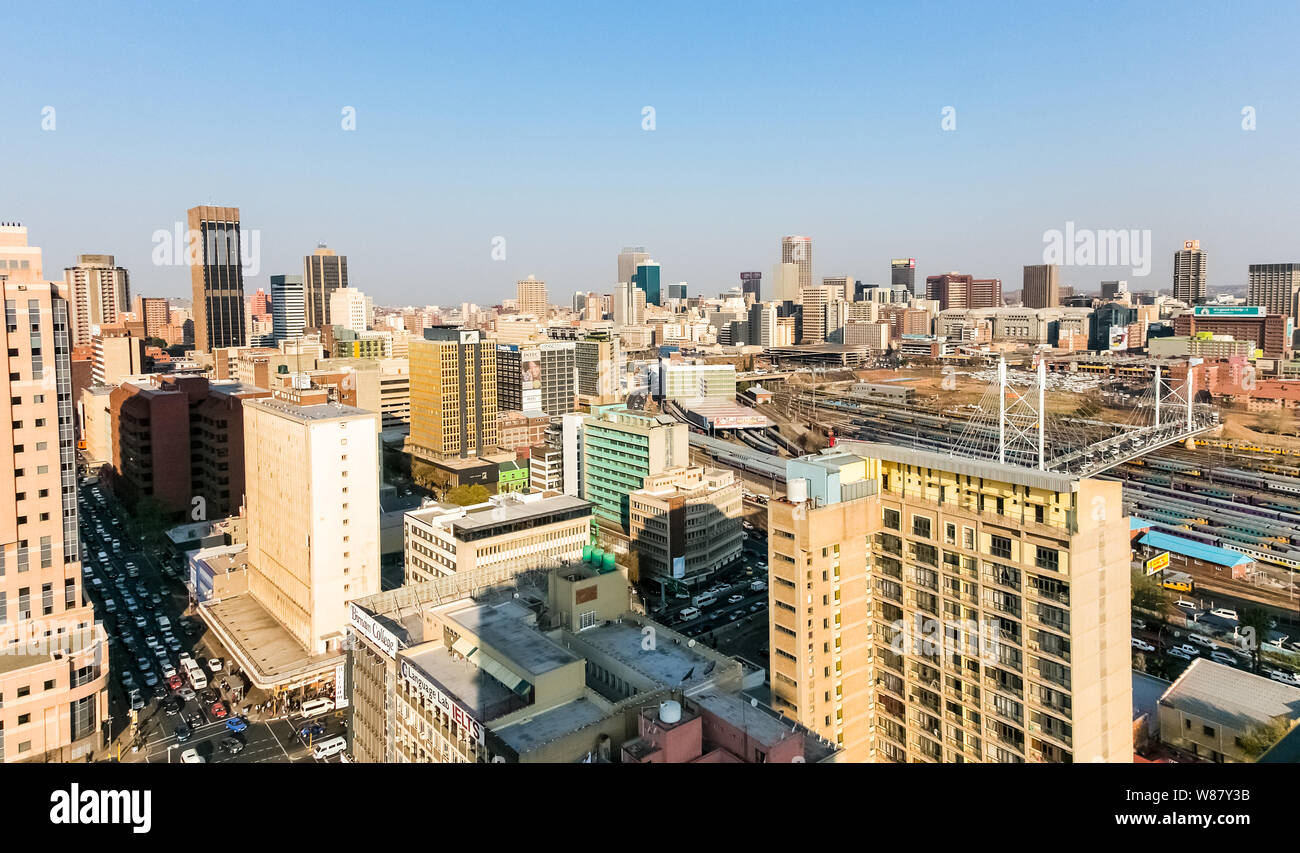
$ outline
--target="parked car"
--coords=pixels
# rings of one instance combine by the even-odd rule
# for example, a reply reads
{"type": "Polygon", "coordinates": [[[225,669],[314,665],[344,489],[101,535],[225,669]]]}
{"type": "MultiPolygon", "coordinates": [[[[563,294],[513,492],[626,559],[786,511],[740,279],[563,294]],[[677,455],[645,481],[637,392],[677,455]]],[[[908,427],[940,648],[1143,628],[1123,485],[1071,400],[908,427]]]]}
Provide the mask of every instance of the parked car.
{"type": "Polygon", "coordinates": [[[1233,621],[1240,621],[1237,613],[1234,609],[1226,608],[1215,608],[1210,610],[1210,614],[1222,619],[1233,621]]]}
{"type": "Polygon", "coordinates": [[[1133,648],[1143,652],[1151,652],[1155,651],[1155,646],[1138,638],[1132,638],[1131,642],[1133,648]]]}
{"type": "Polygon", "coordinates": [[[1135,629],[1139,629],[1144,630],[1148,627],[1144,620],[1136,618],[1132,618],[1131,621],[1131,627],[1135,629]]]}
{"type": "Polygon", "coordinates": [[[230,755],[237,755],[242,752],[244,748],[244,744],[235,737],[225,737],[220,741],[219,746],[222,751],[230,755]]]}
{"type": "Polygon", "coordinates": [[[1191,642],[1208,649],[1212,649],[1217,648],[1217,643],[1211,638],[1202,634],[1192,633],[1188,637],[1191,642]]]}
{"type": "Polygon", "coordinates": [[[1188,612],[1196,611],[1199,609],[1194,602],[1183,599],[1179,599],[1174,602],[1175,606],[1188,612]]]}
{"type": "Polygon", "coordinates": [[[208,659],[208,668],[214,673],[219,672],[223,670],[223,661],[219,658],[214,658],[208,659]]]}
{"type": "Polygon", "coordinates": [[[1218,663],[1229,666],[1236,666],[1241,662],[1235,656],[1223,651],[1217,650],[1210,653],[1210,659],[1218,663]]]}
{"type": "Polygon", "coordinates": [[[139,690],[132,688],[129,693],[130,707],[134,710],[140,710],[144,708],[145,702],[139,690]]]}
{"type": "Polygon", "coordinates": [[[727,602],[730,604],[735,604],[743,601],[744,596],[740,594],[733,594],[728,597],[727,602]]]}
{"type": "Polygon", "coordinates": [[[1180,648],[1175,647],[1167,650],[1166,654],[1172,657],[1188,661],[1192,660],[1193,655],[1189,654],[1180,648]]]}
{"type": "Polygon", "coordinates": [[[226,720],[226,727],[229,731],[237,733],[245,731],[248,727],[246,719],[242,717],[232,717],[226,720]]]}
{"type": "Polygon", "coordinates": [[[1184,643],[1174,647],[1182,651],[1191,657],[1199,656],[1200,650],[1196,647],[1188,643],[1184,643]]]}
{"type": "Polygon", "coordinates": [[[185,723],[181,723],[176,726],[174,732],[178,743],[183,743],[188,741],[192,734],[192,730],[185,723]]]}
{"type": "Polygon", "coordinates": [[[214,718],[218,719],[222,719],[227,716],[228,712],[223,702],[217,701],[212,704],[210,710],[214,718]]]}
{"type": "Polygon", "coordinates": [[[1269,676],[1271,679],[1288,685],[1300,687],[1300,677],[1293,673],[1277,671],[1276,670],[1271,672],[1269,676]]]}
{"type": "Polygon", "coordinates": [[[191,748],[184,751],[181,756],[181,763],[206,763],[206,760],[200,755],[196,749],[191,748]]]}
{"type": "Polygon", "coordinates": [[[196,695],[193,689],[187,685],[182,685],[176,693],[185,701],[191,701],[195,699],[196,695]]]}

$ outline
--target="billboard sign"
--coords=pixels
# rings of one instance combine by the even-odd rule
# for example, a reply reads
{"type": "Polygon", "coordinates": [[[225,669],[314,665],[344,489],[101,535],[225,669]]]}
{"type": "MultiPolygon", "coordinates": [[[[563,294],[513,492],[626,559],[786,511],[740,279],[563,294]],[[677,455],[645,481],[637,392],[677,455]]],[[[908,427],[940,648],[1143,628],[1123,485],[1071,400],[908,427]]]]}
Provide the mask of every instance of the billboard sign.
{"type": "Polygon", "coordinates": [[[1266,315],[1264,306],[1230,305],[1198,305],[1193,308],[1193,316],[1230,317],[1234,316],[1251,317],[1262,317],[1266,315]]]}
{"type": "Polygon", "coordinates": [[[1170,554],[1167,550],[1146,561],[1146,574],[1150,575],[1168,568],[1170,563],[1170,554]]]}

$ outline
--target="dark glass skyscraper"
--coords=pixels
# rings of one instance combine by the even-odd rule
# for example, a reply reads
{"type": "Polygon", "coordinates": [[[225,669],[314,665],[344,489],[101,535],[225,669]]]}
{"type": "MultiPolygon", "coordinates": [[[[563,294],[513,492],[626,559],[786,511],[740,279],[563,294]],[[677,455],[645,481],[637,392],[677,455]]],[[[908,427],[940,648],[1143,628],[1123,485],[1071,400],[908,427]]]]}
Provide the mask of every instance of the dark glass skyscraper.
{"type": "Polygon", "coordinates": [[[761,272],[742,272],[740,275],[742,287],[742,295],[753,294],[753,302],[761,302],[761,272]]]}
{"type": "Polygon", "coordinates": [[[905,286],[911,294],[915,295],[915,272],[916,262],[915,258],[891,259],[891,286],[905,286]]]}
{"type": "Polygon", "coordinates": [[[191,265],[192,292],[196,350],[204,352],[217,348],[245,345],[245,338],[239,209],[230,207],[198,206],[188,210],[188,227],[200,240],[198,261],[191,265]]]}
{"type": "Polygon", "coordinates": [[[337,253],[321,244],[312,255],[304,257],[305,325],[309,328],[320,328],[331,324],[330,309],[330,296],[335,290],[348,287],[347,257],[337,253]]]}
{"type": "Polygon", "coordinates": [[[662,305],[660,282],[660,265],[652,261],[646,261],[638,265],[633,278],[633,285],[645,292],[647,304],[662,305]]]}

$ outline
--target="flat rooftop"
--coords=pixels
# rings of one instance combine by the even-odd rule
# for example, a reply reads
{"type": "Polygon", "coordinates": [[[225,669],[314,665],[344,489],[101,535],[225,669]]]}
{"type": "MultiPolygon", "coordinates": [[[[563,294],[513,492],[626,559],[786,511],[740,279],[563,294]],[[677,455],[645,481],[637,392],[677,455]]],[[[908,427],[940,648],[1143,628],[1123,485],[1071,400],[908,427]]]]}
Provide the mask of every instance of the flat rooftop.
{"type": "Polygon", "coordinates": [[[241,662],[257,687],[265,689],[278,685],[302,683],[317,674],[332,670],[346,658],[343,653],[310,655],[286,629],[248,592],[227,598],[215,603],[199,605],[199,613],[227,647],[241,662]]]}
{"type": "Polygon", "coordinates": [[[550,709],[537,715],[500,728],[494,728],[493,732],[505,743],[521,755],[547,743],[598,722],[608,716],[608,712],[585,696],[550,709]]]}
{"type": "Polygon", "coordinates": [[[447,618],[492,647],[493,652],[529,674],[533,680],[546,673],[581,659],[543,634],[527,620],[533,614],[529,609],[511,601],[504,604],[472,606],[450,613],[447,618]]]}
{"type": "Polygon", "coordinates": [[[404,657],[447,692],[456,698],[482,721],[488,722],[492,715],[492,709],[508,706],[517,700],[516,694],[499,681],[470,661],[453,655],[452,650],[437,643],[430,643],[427,649],[404,653],[404,657]]]}
{"type": "Polygon", "coordinates": [[[644,649],[643,625],[630,621],[619,623],[609,623],[582,631],[576,638],[614,657],[621,663],[660,684],[672,687],[700,682],[712,675],[716,665],[716,659],[708,654],[710,650],[698,643],[694,648],[687,645],[684,639],[680,642],[661,635],[654,649],[644,649]]]}
{"type": "Polygon", "coordinates": [[[592,510],[592,504],[575,496],[565,495],[556,496],[526,501],[507,500],[500,503],[484,504],[468,508],[466,515],[451,522],[452,527],[459,533],[474,533],[486,531],[500,525],[532,520],[567,511],[592,510]]]}
{"type": "Polygon", "coordinates": [[[934,451],[916,449],[881,443],[844,439],[836,445],[861,456],[925,468],[933,468],[952,473],[980,477],[1064,493],[1074,491],[1079,481],[1078,477],[1051,471],[1046,471],[934,451]]]}
{"type": "Polygon", "coordinates": [[[249,402],[248,405],[256,406],[280,413],[290,417],[305,421],[320,421],[354,417],[364,415],[378,418],[380,414],[351,406],[334,403],[326,403],[302,406],[286,401],[273,398],[260,398],[249,402]]]}
{"type": "Polygon", "coordinates": [[[1169,688],[1159,700],[1160,705],[1171,707],[1202,718],[1216,720],[1240,730],[1254,723],[1264,723],[1279,715],[1292,720],[1300,718],[1300,688],[1295,687],[1198,657],[1169,688]]]}

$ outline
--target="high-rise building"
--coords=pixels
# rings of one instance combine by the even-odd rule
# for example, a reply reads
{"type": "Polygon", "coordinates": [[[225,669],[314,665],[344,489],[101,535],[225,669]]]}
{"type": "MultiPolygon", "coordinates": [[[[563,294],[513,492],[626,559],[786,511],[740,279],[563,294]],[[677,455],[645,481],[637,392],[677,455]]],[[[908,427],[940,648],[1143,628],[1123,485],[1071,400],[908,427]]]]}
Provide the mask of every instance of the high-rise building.
{"type": "Polygon", "coordinates": [[[1267,314],[1276,314],[1300,319],[1300,263],[1275,263],[1271,264],[1250,264],[1247,305],[1264,307],[1267,314]]]}
{"type": "Polygon", "coordinates": [[[752,295],[752,301],[756,303],[762,301],[762,276],[761,272],[740,272],[742,295],[752,295]]]}
{"type": "Polygon", "coordinates": [[[633,285],[645,294],[645,302],[649,304],[662,305],[662,297],[660,283],[660,265],[652,260],[646,260],[638,265],[633,278],[633,285]]]}
{"type": "Polygon", "coordinates": [[[373,301],[371,297],[353,287],[340,287],[329,294],[329,313],[330,325],[344,328],[359,333],[367,331],[373,323],[373,301]]]}
{"type": "MultiPolygon", "coordinates": [[[[11,440],[0,442],[0,624],[8,641],[0,671],[0,762],[64,762],[84,759],[106,743],[109,668],[107,638],[82,590],[71,369],[70,310],[66,285],[43,282],[12,282],[6,276],[11,269],[20,274],[41,269],[40,248],[16,253],[28,266],[0,269],[6,319],[2,334],[9,364],[0,379],[0,399],[9,400],[4,430],[11,440]]],[[[27,249],[24,229],[21,248],[27,249]]]]}
{"type": "Polygon", "coordinates": [[[782,239],[782,263],[794,263],[798,269],[798,288],[802,290],[813,285],[812,266],[812,238],[804,236],[787,236],[782,239]]]}
{"type": "Polygon", "coordinates": [[[249,592],[309,654],[322,654],[343,649],[351,601],[380,591],[379,492],[380,414],[328,402],[324,390],[284,391],[276,397],[244,402],[244,420],[249,592]]]}
{"type": "Polygon", "coordinates": [[[909,293],[915,296],[915,280],[916,258],[897,258],[891,260],[891,287],[906,287],[909,293]]]}
{"type": "Polygon", "coordinates": [[[76,266],[65,268],[65,282],[68,286],[72,342],[74,346],[88,346],[98,327],[119,323],[121,313],[130,310],[130,297],[129,276],[127,270],[116,265],[114,255],[79,255],[76,266]]]}
{"type": "Polygon", "coordinates": [[[854,278],[849,276],[822,277],[822,286],[829,289],[828,297],[831,301],[840,300],[850,302],[854,301],[856,282],[854,278]]]}
{"type": "Polygon", "coordinates": [[[615,337],[605,340],[592,338],[576,341],[575,350],[577,369],[577,393],[589,403],[604,404],[613,402],[620,394],[620,378],[623,372],[624,360],[619,339],[615,337]]]}
{"type": "Polygon", "coordinates": [[[10,284],[44,283],[41,248],[28,245],[28,235],[26,227],[16,222],[2,222],[0,226],[0,275],[6,276],[10,284]]]}
{"type": "Polygon", "coordinates": [[[349,286],[347,258],[322,244],[312,254],[304,257],[304,273],[303,278],[306,315],[305,323],[307,328],[319,329],[332,324],[330,313],[330,295],[335,291],[349,286]]]}
{"type": "Polygon", "coordinates": [[[1023,270],[1022,302],[1026,308],[1047,308],[1060,306],[1059,266],[1052,264],[1042,264],[1038,265],[1024,265],[1023,270]]]}
{"type": "Polygon", "coordinates": [[[544,319],[547,315],[548,306],[546,285],[544,281],[539,281],[532,274],[517,282],[517,308],[520,313],[534,315],[540,319],[544,319]]]}
{"type": "Polygon", "coordinates": [[[772,274],[772,299],[778,303],[798,303],[800,296],[800,288],[799,283],[800,269],[798,264],[790,263],[779,263],[774,266],[772,274]]]}
{"type": "Polygon", "coordinates": [[[244,500],[244,463],[245,429],[243,407],[247,401],[270,396],[271,391],[232,381],[212,381],[196,375],[150,375],[122,381],[109,393],[113,475],[111,482],[115,495],[126,506],[134,509],[143,498],[153,501],[159,513],[168,520],[211,520],[237,513],[244,500]]]}
{"type": "Polygon", "coordinates": [[[643,487],[630,494],[631,536],[639,558],[639,572],[642,581],[670,578],[696,586],[712,574],[740,557],[745,535],[741,523],[744,510],[741,484],[734,471],[719,468],[677,467],[646,477],[643,487]]]}
{"type": "Polygon", "coordinates": [[[273,337],[277,342],[302,335],[305,327],[305,293],[302,275],[271,275],[270,279],[271,291],[271,310],[273,321],[273,337]]]}
{"type": "Polygon", "coordinates": [[[497,392],[496,343],[482,339],[478,331],[444,326],[424,329],[424,339],[412,339],[409,344],[411,420],[409,446],[413,455],[432,460],[470,457],[493,452],[497,445],[497,392]]]}
{"type": "Polygon", "coordinates": [[[639,265],[651,259],[650,255],[645,251],[645,247],[624,247],[618,256],[617,277],[616,282],[631,283],[639,265]]]}
{"type": "Polygon", "coordinates": [[[137,297],[138,315],[144,324],[144,333],[146,337],[162,339],[166,339],[168,333],[167,328],[171,323],[168,299],[159,297],[137,297]]]}
{"type": "Polygon", "coordinates": [[[645,486],[645,478],[671,468],[689,465],[688,426],[668,417],[628,410],[623,404],[601,408],[583,421],[581,433],[582,447],[582,482],[584,499],[594,504],[593,513],[597,521],[624,532],[630,531],[631,516],[629,493],[645,486]]]}
{"type": "Polygon", "coordinates": [[[955,309],[993,308],[1002,306],[1001,282],[999,279],[976,279],[971,275],[952,272],[926,277],[926,299],[939,301],[940,310],[955,309]]]}
{"type": "Polygon", "coordinates": [[[197,235],[200,241],[198,262],[191,266],[191,277],[196,350],[207,353],[216,348],[244,346],[246,339],[239,208],[230,207],[198,206],[188,210],[188,226],[191,233],[197,235]]]}
{"type": "Polygon", "coordinates": [[[688,286],[686,282],[681,282],[677,283],[670,283],[666,285],[667,300],[685,301],[688,298],[687,293],[688,286]]]}
{"type": "Polygon", "coordinates": [[[1172,292],[1173,298],[1191,304],[1203,304],[1207,299],[1207,254],[1199,247],[1199,240],[1189,240],[1184,242],[1183,248],[1175,253],[1174,262],[1172,292]]]}
{"type": "Polygon", "coordinates": [[[577,391],[577,367],[576,342],[561,341],[547,343],[496,345],[498,411],[542,412],[551,415],[559,415],[574,411],[577,391]]]}
{"type": "Polygon", "coordinates": [[[1130,643],[1130,550],[1120,484],[882,444],[844,442],[832,451],[787,462],[787,496],[769,502],[770,636],[773,707],[845,749],[845,760],[868,762],[1130,762],[1133,754],[1130,643]]]}
{"type": "Polygon", "coordinates": [[[767,348],[778,345],[776,331],[778,315],[775,303],[756,303],[749,309],[748,322],[748,344],[767,348]]]}
{"type": "Polygon", "coordinates": [[[126,377],[144,373],[146,369],[145,343],[143,338],[131,335],[124,327],[105,327],[92,340],[92,378],[96,384],[116,385],[126,377]]]}
{"type": "Polygon", "coordinates": [[[802,307],[802,342],[813,344],[823,343],[826,339],[826,310],[831,297],[831,289],[820,286],[813,286],[802,289],[800,296],[800,303],[802,307]]]}

